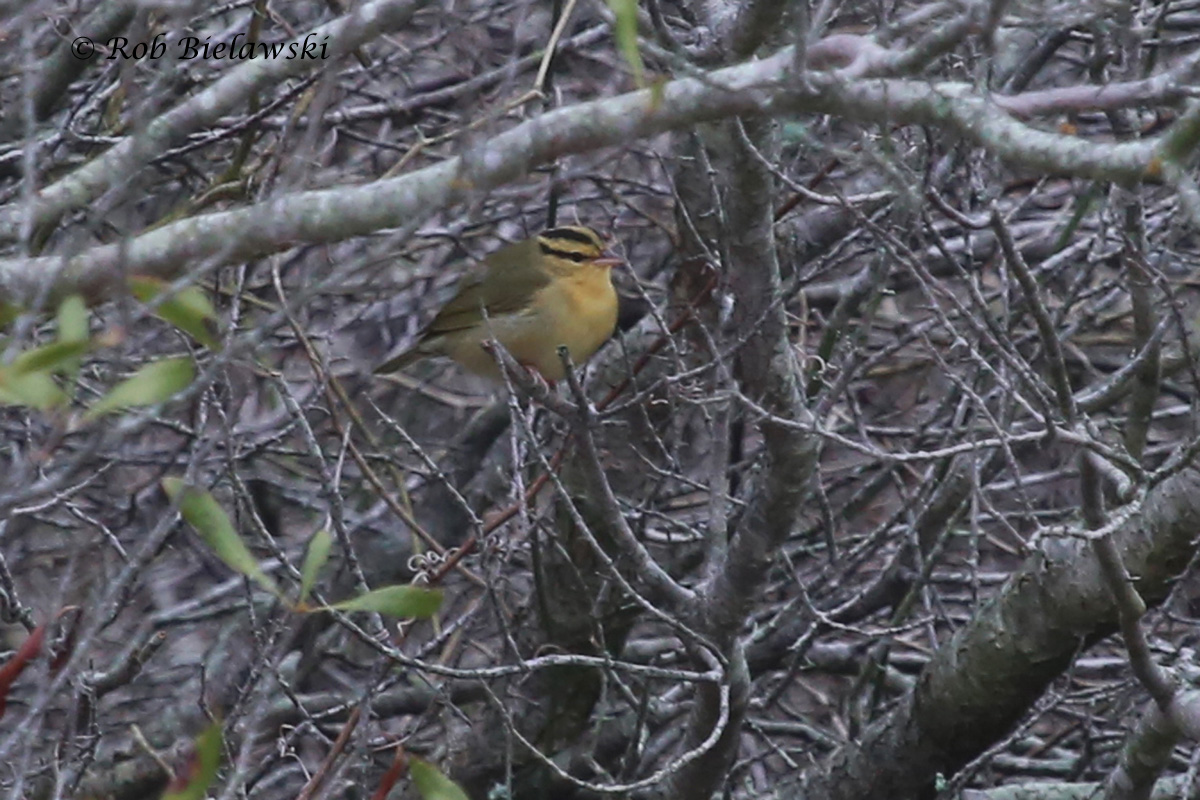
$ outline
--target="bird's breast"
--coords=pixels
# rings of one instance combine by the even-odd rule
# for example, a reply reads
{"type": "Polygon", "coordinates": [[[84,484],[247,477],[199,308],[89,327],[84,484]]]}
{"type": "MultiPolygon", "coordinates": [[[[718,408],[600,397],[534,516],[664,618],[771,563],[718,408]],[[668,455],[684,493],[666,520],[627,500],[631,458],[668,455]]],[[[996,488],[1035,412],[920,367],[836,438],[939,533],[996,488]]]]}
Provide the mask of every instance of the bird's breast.
{"type": "Polygon", "coordinates": [[[617,297],[607,269],[588,269],[579,275],[564,279],[561,284],[565,298],[560,307],[566,312],[558,322],[559,344],[566,344],[576,363],[588,358],[603,345],[612,334],[617,320],[617,297]]]}
{"type": "Polygon", "coordinates": [[[589,270],[579,275],[561,277],[538,292],[531,306],[531,312],[524,317],[522,335],[514,336],[511,349],[519,361],[535,367],[547,378],[560,381],[564,374],[557,348],[566,345],[574,363],[579,365],[599,349],[612,334],[617,320],[617,298],[606,270],[589,270]]]}

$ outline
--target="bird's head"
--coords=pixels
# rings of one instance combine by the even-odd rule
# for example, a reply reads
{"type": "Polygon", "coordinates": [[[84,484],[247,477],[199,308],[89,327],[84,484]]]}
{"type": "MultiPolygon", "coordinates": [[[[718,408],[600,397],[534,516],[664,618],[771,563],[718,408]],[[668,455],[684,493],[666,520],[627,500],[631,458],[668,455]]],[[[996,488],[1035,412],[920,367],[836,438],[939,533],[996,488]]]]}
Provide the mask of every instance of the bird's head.
{"type": "Polygon", "coordinates": [[[585,267],[608,269],[624,263],[622,259],[607,253],[603,239],[594,230],[583,226],[562,226],[544,230],[537,238],[537,243],[546,263],[550,265],[552,270],[561,274],[572,274],[585,267]]]}

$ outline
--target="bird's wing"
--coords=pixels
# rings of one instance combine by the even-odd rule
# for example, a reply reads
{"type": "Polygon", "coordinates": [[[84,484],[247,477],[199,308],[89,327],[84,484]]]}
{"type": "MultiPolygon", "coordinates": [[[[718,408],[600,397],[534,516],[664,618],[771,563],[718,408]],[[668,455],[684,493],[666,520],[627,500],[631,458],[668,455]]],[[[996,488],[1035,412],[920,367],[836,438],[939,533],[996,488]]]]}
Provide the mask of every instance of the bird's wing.
{"type": "Polygon", "coordinates": [[[419,347],[411,347],[395,357],[376,367],[373,371],[374,374],[383,374],[396,372],[401,370],[425,356],[426,354],[420,351],[419,347]]]}
{"type": "Polygon", "coordinates": [[[474,327],[481,323],[480,308],[485,309],[489,317],[513,314],[527,307],[535,293],[551,283],[551,277],[540,266],[542,255],[535,239],[502,248],[486,258],[484,271],[466,276],[459,285],[455,295],[439,312],[426,329],[423,339],[474,327]]]}

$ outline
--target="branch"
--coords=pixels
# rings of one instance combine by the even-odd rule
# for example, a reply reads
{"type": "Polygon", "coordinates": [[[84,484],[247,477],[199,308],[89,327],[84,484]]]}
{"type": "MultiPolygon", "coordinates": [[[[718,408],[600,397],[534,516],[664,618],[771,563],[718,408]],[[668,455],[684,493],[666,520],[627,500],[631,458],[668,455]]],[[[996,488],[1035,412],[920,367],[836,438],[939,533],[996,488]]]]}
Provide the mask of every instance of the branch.
{"type": "MultiPolygon", "coordinates": [[[[766,450],[762,481],[731,542],[725,544],[722,530],[720,541],[710,542],[708,577],[697,594],[701,601],[695,612],[699,628],[719,644],[729,662],[733,702],[730,731],[720,739],[709,758],[678,771],[665,792],[668,797],[708,797],[718,790],[736,753],[749,693],[749,671],[739,636],[765,584],[770,564],[779,547],[795,527],[804,500],[810,495],[820,447],[820,438],[794,427],[775,424],[773,418],[759,421],[766,450]]],[[[723,266],[733,298],[732,324],[743,345],[738,348],[733,373],[742,392],[761,400],[778,417],[808,421],[811,415],[801,399],[798,367],[790,342],[782,302],[782,281],[774,247],[772,173],[759,149],[776,147],[770,127],[755,121],[734,120],[727,126],[728,141],[712,147],[725,150],[714,157],[723,207],[718,209],[728,250],[723,266]]],[[[711,734],[718,722],[718,698],[706,687],[699,688],[685,741],[690,747],[711,734]]],[[[707,209],[697,208],[692,214],[708,214],[707,209]]]]}
{"type": "MultiPolygon", "coordinates": [[[[40,191],[30,205],[22,205],[0,214],[0,239],[16,239],[24,225],[29,229],[54,221],[70,210],[84,207],[111,187],[121,184],[150,160],[171,147],[182,143],[190,133],[217,122],[221,117],[246,103],[254,94],[279,82],[326,63],[320,59],[253,59],[234,69],[207,88],[149,124],[144,131],[128,138],[64,178],[40,191]]],[[[377,0],[340,19],[315,29],[305,35],[319,39],[327,37],[331,40],[330,57],[335,58],[386,31],[395,29],[406,23],[429,0],[377,0]]],[[[39,101],[51,91],[40,90],[39,101]]],[[[302,35],[291,40],[303,45],[302,35]]]]}
{"type": "MultiPolygon", "coordinates": [[[[35,121],[46,120],[69,87],[70,83],[82,73],[89,61],[80,58],[72,50],[69,42],[64,38],[41,64],[35,77],[35,86],[33,94],[33,108],[35,121]]],[[[129,25],[134,16],[136,5],[132,0],[120,0],[99,5],[77,26],[77,33],[93,41],[105,42],[129,25]]]]}
{"type": "MultiPolygon", "coordinates": [[[[869,728],[858,743],[835,752],[822,768],[807,776],[804,788],[797,796],[840,798],[881,796],[914,797],[930,791],[938,774],[949,776],[1009,731],[1081,649],[1117,630],[1119,613],[1088,540],[1050,540],[1010,579],[1002,593],[941,648],[919,679],[916,690],[904,699],[893,714],[869,728]]],[[[1130,514],[1110,535],[1148,605],[1163,602],[1175,578],[1191,561],[1200,524],[1200,471],[1193,466],[1159,485],[1150,493],[1140,514],[1130,514]]]]}
{"type": "MultiPolygon", "coordinates": [[[[330,243],[417,221],[473,195],[506,184],[563,155],[591,151],[722,118],[808,112],[837,114],[851,120],[929,125],[948,129],[1001,157],[1041,171],[1126,183],[1159,178],[1158,139],[1112,144],[1038,130],[1009,117],[993,100],[981,98],[972,84],[879,79],[849,79],[839,72],[810,74],[801,82],[790,74],[791,47],[775,56],[648,89],[549,112],[496,136],[467,153],[412,173],[359,186],[303,192],[240,209],[194,217],[164,226],[127,241],[96,247],[69,258],[61,256],[0,260],[0,293],[26,305],[48,292],[51,298],[78,291],[95,301],[105,297],[126,273],[173,279],[197,262],[228,263],[283,250],[299,242],[330,243]]],[[[48,206],[44,192],[38,220],[47,208],[62,210],[97,188],[77,173],[73,190],[54,193],[60,200],[48,206]]],[[[165,136],[160,126],[177,117],[172,111],[139,138],[165,136]]],[[[111,158],[111,165],[134,166],[132,144],[127,144],[128,159],[111,158]]]]}

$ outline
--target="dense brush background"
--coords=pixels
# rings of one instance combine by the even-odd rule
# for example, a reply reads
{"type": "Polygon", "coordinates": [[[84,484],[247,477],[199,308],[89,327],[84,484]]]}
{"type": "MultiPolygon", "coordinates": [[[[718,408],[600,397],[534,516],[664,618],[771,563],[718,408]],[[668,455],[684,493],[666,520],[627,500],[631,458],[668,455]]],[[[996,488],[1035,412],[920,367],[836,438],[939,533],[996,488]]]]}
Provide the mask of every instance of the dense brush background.
{"type": "Polygon", "coordinates": [[[222,731],[221,766],[206,791],[215,798],[416,797],[405,758],[431,761],[473,799],[640,797],[996,797],[1149,785],[1186,797],[1197,769],[1186,708],[1200,595],[1190,556],[1200,521],[1200,477],[1190,467],[1200,395],[1195,346],[1198,192],[1189,171],[1200,5],[1182,2],[830,2],[449,0],[382,4],[403,10],[335,56],[255,84],[216,118],[169,116],[247,64],[180,54],[179,39],[286,41],[338,20],[362,3],[40,1],[0,4],[0,365],[55,339],[58,304],[75,292],[87,299],[93,346],[77,373],[54,378],[70,402],[50,409],[0,405],[0,665],[0,793],[10,798],[151,797],[195,765],[194,740],[214,720],[222,731]],[[611,236],[630,268],[617,271],[621,332],[551,402],[488,384],[440,360],[380,378],[370,368],[410,341],[473,260],[551,225],[579,223],[611,236]],[[315,592],[324,603],[407,582],[437,583],[446,598],[435,620],[403,621],[367,613],[304,613],[228,567],[179,515],[160,484],[175,475],[211,492],[265,571],[295,599],[304,552],[319,530],[333,537],[315,592]],[[653,87],[640,112],[664,120],[635,136],[572,141],[553,159],[486,147],[501,133],[550,113],[616,98],[643,85],[653,87]],[[465,170],[409,213],[362,230],[338,194],[455,159],[465,170]],[[194,361],[196,380],[173,400],[88,421],[83,412],[140,366],[181,355],[194,361]],[[213,347],[200,344],[126,289],[127,274],[156,273],[170,291],[199,286],[215,308],[213,347]],[[726,98],[713,70],[767,56],[806,40],[812,72],[726,98]],[[699,124],[654,99],[668,81],[691,76],[730,105],[699,124]],[[898,111],[907,87],[973,101],[991,94],[1028,107],[985,105],[977,118],[898,111]],[[1141,184],[1113,146],[1174,135],[1177,157],[1141,184]],[[106,58],[112,35],[148,43],[161,32],[169,47],[161,59],[106,58]],[[327,188],[318,236],[278,201],[327,188]],[[44,194],[100,163],[99,177],[53,211],[35,211],[44,194]],[[187,259],[111,249],[159,229],[187,259]],[[253,221],[225,246],[202,243],[218,212],[253,221]],[[509,157],[512,175],[479,186],[470,165],[509,157]],[[613,33],[637,11],[640,67],[613,33]],[[13,672],[33,632],[47,636],[42,655],[13,672]],[[130,140],[151,142],[132,162],[103,162],[130,140]],[[1148,724],[1168,731],[1151,755],[1136,755],[1148,724]],[[101,43],[91,60],[70,55],[81,35],[101,43]],[[448,571],[430,543],[463,557],[448,571]],[[177,134],[149,136],[170,117],[177,134]]]}

